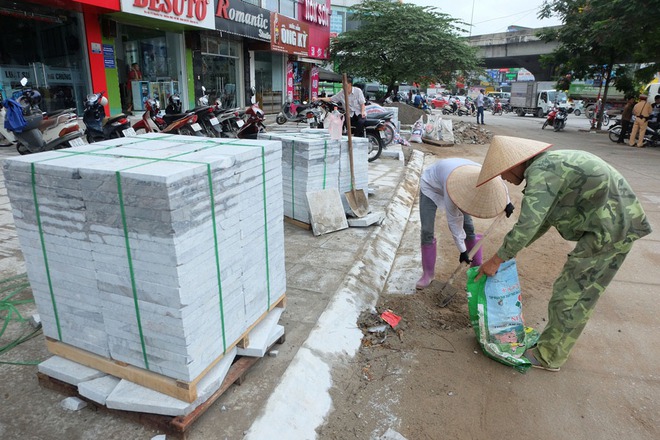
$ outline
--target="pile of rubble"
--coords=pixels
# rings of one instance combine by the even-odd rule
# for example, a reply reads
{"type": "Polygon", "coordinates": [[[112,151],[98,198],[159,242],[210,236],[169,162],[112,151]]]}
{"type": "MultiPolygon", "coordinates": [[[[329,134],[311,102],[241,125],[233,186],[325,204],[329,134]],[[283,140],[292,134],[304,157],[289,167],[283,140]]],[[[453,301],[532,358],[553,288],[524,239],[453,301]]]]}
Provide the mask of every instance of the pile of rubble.
{"type": "Polygon", "coordinates": [[[458,121],[454,118],[453,123],[453,132],[455,139],[455,144],[489,144],[493,136],[491,132],[473,122],[463,121],[458,121]]]}
{"type": "Polygon", "coordinates": [[[424,111],[407,104],[403,103],[396,102],[383,105],[386,107],[396,107],[399,109],[398,114],[398,119],[402,125],[411,125],[415,123],[420,117],[425,115],[424,111]]]}

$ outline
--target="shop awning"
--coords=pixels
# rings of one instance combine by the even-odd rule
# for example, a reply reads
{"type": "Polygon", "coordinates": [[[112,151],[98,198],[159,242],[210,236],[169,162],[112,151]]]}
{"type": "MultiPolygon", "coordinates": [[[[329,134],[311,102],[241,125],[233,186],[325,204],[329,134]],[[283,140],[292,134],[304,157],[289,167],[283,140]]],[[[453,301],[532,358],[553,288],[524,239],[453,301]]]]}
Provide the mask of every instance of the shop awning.
{"type": "Polygon", "coordinates": [[[321,68],[319,66],[318,70],[319,74],[319,81],[340,82],[342,81],[342,75],[336,73],[330,70],[321,68]]]}

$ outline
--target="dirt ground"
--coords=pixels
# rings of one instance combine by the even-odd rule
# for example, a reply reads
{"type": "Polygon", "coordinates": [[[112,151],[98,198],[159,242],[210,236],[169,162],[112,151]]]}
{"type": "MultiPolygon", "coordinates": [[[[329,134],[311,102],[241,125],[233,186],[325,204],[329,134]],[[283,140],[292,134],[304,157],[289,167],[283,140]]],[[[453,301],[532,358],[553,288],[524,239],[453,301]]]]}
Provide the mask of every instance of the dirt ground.
{"type": "MultiPolygon", "coordinates": [[[[620,337],[631,329],[603,327],[601,323],[589,325],[575,348],[581,354],[557,374],[533,369],[524,374],[487,358],[482,352],[469,322],[465,289],[466,277],[463,271],[453,284],[459,291],[447,308],[439,308],[440,293],[457,263],[457,253],[443,214],[438,214],[436,221],[436,237],[438,241],[438,262],[436,266],[436,279],[429,288],[412,294],[394,295],[382,294],[374,311],[365,312],[358,324],[365,334],[360,351],[356,357],[347,361],[344,369],[335,375],[332,393],[334,411],[318,431],[320,439],[379,439],[390,428],[409,440],[435,439],[575,439],[582,438],[619,439],[625,437],[631,439],[659,438],[657,409],[658,402],[652,391],[658,375],[649,374],[649,383],[637,383],[614,365],[618,362],[608,358],[613,352],[602,339],[620,337]],[[378,315],[388,309],[402,318],[395,330],[388,326],[384,332],[373,332],[378,325],[386,324],[378,315]],[[602,362],[603,371],[589,362],[602,362]]],[[[541,331],[545,325],[547,303],[552,287],[573,244],[565,241],[553,230],[518,255],[517,262],[522,291],[525,324],[541,331]]],[[[486,149],[476,145],[458,145],[450,150],[425,145],[414,147],[440,157],[466,157],[482,162],[486,149]]],[[[517,217],[517,210],[510,220],[501,222],[484,245],[484,261],[495,252],[517,217]]],[[[521,188],[509,185],[512,202],[519,208],[522,195],[521,188]]],[[[476,232],[485,230],[491,221],[475,219],[476,232]]],[[[418,250],[398,250],[397,259],[418,250]]],[[[408,277],[415,280],[422,274],[419,268],[408,277]]],[[[415,240],[418,229],[403,240],[415,240]]],[[[653,366],[641,367],[642,372],[653,371],[653,366]]],[[[620,310],[604,313],[625,313],[620,310]]]]}

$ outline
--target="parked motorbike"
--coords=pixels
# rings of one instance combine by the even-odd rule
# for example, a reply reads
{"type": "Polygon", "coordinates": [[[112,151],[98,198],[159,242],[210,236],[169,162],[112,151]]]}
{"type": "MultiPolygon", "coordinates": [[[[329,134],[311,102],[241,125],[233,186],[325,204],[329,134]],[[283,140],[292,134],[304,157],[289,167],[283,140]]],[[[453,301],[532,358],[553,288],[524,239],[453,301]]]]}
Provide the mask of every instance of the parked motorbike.
{"type": "Polygon", "coordinates": [[[571,113],[573,109],[564,107],[554,107],[548,114],[546,120],[542,126],[542,130],[546,128],[546,126],[551,126],[556,132],[561,130],[565,128],[567,118],[569,113],[571,113]]]}
{"type": "MultiPolygon", "coordinates": [[[[20,108],[27,124],[20,132],[12,131],[17,141],[17,151],[23,155],[77,146],[86,144],[82,138],[84,134],[77,121],[77,116],[74,108],[60,110],[48,113],[44,113],[39,107],[41,100],[41,95],[38,91],[27,87],[27,79],[23,78],[21,82],[22,90],[14,94],[13,99],[20,108]]],[[[3,106],[13,105],[5,101],[3,106]]]]}
{"type": "Polygon", "coordinates": [[[221,129],[218,120],[215,115],[214,108],[208,105],[198,105],[191,109],[181,112],[182,104],[178,94],[172,94],[168,99],[168,105],[163,118],[170,124],[182,118],[181,114],[198,116],[195,122],[196,126],[192,127],[194,131],[194,135],[212,137],[219,137],[221,129]],[[198,126],[201,130],[196,130],[198,126]]]}
{"type": "Polygon", "coordinates": [[[5,117],[6,111],[1,102],[5,99],[0,96],[0,147],[7,147],[12,146],[16,143],[16,139],[12,132],[4,128],[5,117]]]}
{"type": "Polygon", "coordinates": [[[319,124],[320,116],[318,108],[319,104],[317,102],[310,104],[303,102],[302,104],[298,104],[286,101],[283,105],[281,110],[276,117],[276,122],[281,125],[287,122],[297,122],[295,123],[305,122],[309,124],[310,128],[318,128],[319,124]]]}
{"type": "Polygon", "coordinates": [[[163,118],[168,125],[161,132],[169,133],[193,136],[203,136],[203,129],[198,121],[199,117],[196,112],[181,112],[182,104],[178,94],[173,94],[169,96],[165,114],[163,118]]]}
{"type": "Polygon", "coordinates": [[[124,136],[124,131],[132,126],[124,113],[106,118],[105,107],[108,103],[107,99],[104,95],[105,91],[96,93],[88,94],[84,103],[83,123],[86,125],[85,135],[88,143],[91,143],[124,136]]]}
{"type": "MultiPolygon", "coordinates": [[[[648,126],[647,127],[644,137],[644,146],[655,147],[660,147],[660,128],[655,128],[648,126]]],[[[613,125],[609,127],[608,131],[609,139],[613,142],[618,142],[622,127],[620,118],[618,118],[614,121],[613,125]]],[[[633,116],[630,127],[624,137],[623,141],[627,143],[629,142],[632,125],[635,117],[633,116]]]]}
{"type": "Polygon", "coordinates": [[[246,120],[240,119],[240,122],[244,122],[243,124],[239,124],[239,128],[236,137],[242,139],[257,139],[259,133],[267,132],[264,123],[265,119],[265,115],[262,109],[259,108],[258,103],[252,98],[252,105],[246,109],[244,115],[248,119],[246,120]]]}
{"type": "MultiPolygon", "coordinates": [[[[387,120],[371,118],[367,117],[365,124],[365,137],[369,140],[368,161],[371,162],[379,158],[385,145],[384,142],[384,136],[383,134],[386,129],[387,120]]],[[[324,108],[326,112],[330,113],[336,110],[341,114],[345,116],[345,112],[341,103],[319,101],[318,102],[324,108]]],[[[351,134],[356,135],[355,126],[351,125],[351,134]]],[[[346,134],[346,124],[342,133],[346,134]]]]}
{"type": "Polygon", "coordinates": [[[145,111],[141,120],[135,123],[133,127],[136,132],[140,132],[143,131],[147,133],[154,131],[149,124],[149,120],[153,121],[158,131],[164,130],[168,124],[160,115],[160,101],[156,98],[148,98],[145,103],[145,111]]]}

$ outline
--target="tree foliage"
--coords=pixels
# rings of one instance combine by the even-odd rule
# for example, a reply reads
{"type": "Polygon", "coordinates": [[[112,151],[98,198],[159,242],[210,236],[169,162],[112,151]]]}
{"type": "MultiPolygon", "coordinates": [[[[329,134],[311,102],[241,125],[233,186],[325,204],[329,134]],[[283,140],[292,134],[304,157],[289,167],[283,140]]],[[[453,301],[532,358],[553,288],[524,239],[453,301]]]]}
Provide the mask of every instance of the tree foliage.
{"type": "Polygon", "coordinates": [[[616,88],[629,94],[633,94],[639,89],[639,85],[650,80],[660,67],[660,0],[545,0],[539,14],[539,18],[558,17],[563,23],[562,27],[545,29],[540,34],[541,40],[559,42],[559,47],[550,55],[545,57],[545,61],[561,66],[562,74],[571,73],[573,77],[583,79],[602,74],[606,92],[613,78],[617,77],[616,88]],[[640,69],[631,69],[631,65],[646,65],[640,69]]]}
{"type": "Polygon", "coordinates": [[[468,45],[466,41],[459,36],[460,26],[466,24],[448,15],[434,11],[431,7],[422,7],[409,4],[382,2],[374,0],[367,0],[352,8],[353,18],[361,23],[358,29],[346,31],[333,40],[331,46],[331,58],[339,67],[339,71],[388,85],[388,96],[397,82],[417,82],[425,84],[436,82],[447,84],[453,82],[457,75],[467,75],[468,72],[479,69],[481,61],[476,55],[476,50],[468,45]]]}

